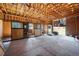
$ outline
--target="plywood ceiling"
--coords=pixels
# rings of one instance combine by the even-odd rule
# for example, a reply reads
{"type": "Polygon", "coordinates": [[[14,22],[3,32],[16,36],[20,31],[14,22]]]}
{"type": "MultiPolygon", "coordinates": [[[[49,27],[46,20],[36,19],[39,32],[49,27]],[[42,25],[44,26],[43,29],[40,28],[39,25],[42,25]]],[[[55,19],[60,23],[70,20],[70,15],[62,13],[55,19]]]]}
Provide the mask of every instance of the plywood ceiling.
{"type": "Polygon", "coordinates": [[[51,20],[57,19],[70,16],[71,15],[79,13],[79,4],[74,4],[60,3],[22,3],[24,4],[20,3],[3,3],[1,4],[0,5],[0,9],[3,13],[8,14],[18,15],[24,17],[28,18],[35,19],[43,21],[45,21],[49,22],[51,20]]]}

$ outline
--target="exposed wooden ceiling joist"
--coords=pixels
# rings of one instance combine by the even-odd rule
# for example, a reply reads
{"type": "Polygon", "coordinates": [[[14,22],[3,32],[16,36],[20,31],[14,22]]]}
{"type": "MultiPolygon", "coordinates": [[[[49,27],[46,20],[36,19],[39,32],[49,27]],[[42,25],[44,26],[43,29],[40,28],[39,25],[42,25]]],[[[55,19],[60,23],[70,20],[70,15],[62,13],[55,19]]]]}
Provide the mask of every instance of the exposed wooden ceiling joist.
{"type": "Polygon", "coordinates": [[[30,17],[32,19],[33,18],[37,20],[41,20],[39,21],[43,20],[41,21],[46,21],[46,22],[50,20],[59,19],[59,18],[68,17],[74,14],[79,13],[79,4],[77,3],[73,4],[61,3],[1,3],[0,5],[0,9],[3,13],[8,14],[12,14],[24,17],[30,17]]]}

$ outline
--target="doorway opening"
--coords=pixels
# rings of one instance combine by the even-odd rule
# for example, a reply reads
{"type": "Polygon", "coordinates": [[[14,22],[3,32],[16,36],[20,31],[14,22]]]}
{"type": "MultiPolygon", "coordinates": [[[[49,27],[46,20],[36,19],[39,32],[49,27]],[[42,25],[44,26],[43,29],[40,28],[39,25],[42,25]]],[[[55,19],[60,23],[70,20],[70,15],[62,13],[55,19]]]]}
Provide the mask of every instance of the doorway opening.
{"type": "Polygon", "coordinates": [[[63,19],[55,20],[54,20],[53,24],[54,22],[53,27],[53,31],[58,33],[60,35],[64,35],[65,37],[66,33],[66,18],[61,18],[63,19]]]}

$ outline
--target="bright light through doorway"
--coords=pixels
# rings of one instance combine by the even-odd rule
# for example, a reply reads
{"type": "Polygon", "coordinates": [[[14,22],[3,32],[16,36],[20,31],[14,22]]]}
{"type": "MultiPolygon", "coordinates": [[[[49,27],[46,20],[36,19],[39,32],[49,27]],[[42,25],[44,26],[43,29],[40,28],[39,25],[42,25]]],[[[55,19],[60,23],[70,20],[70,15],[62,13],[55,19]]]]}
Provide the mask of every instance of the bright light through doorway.
{"type": "Polygon", "coordinates": [[[53,27],[53,31],[58,32],[59,35],[64,35],[65,37],[66,33],[66,27],[53,27]]]}

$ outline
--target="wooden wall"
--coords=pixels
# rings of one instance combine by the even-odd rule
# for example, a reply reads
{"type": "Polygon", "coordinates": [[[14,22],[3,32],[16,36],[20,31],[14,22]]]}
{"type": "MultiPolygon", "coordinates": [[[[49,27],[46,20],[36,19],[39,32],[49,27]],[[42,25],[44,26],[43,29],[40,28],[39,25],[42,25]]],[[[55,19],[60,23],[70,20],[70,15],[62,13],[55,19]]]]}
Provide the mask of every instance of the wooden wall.
{"type": "Polygon", "coordinates": [[[66,23],[66,31],[67,35],[73,35],[73,36],[77,35],[78,37],[79,33],[79,16],[75,16],[73,17],[67,18],[66,23]]]}
{"type": "Polygon", "coordinates": [[[3,24],[3,37],[11,37],[11,22],[7,21],[4,21],[3,24]]]}
{"type": "Polygon", "coordinates": [[[4,21],[0,20],[0,40],[2,38],[3,28],[3,22],[4,21]]]}
{"type": "Polygon", "coordinates": [[[3,48],[2,40],[3,32],[3,22],[4,21],[0,20],[0,56],[4,55],[4,52],[2,48],[3,48]]]}
{"type": "Polygon", "coordinates": [[[40,24],[40,28],[36,29],[37,28],[34,29],[35,33],[34,35],[37,36],[41,36],[39,35],[46,34],[48,31],[48,25],[44,24],[40,24]]]}
{"type": "Polygon", "coordinates": [[[41,34],[41,30],[35,29],[35,36],[40,36],[41,34]]]}
{"type": "Polygon", "coordinates": [[[47,33],[48,33],[48,25],[44,25],[44,32],[47,33]]]}
{"type": "Polygon", "coordinates": [[[12,40],[21,39],[23,38],[23,29],[12,29],[12,40]]]}

